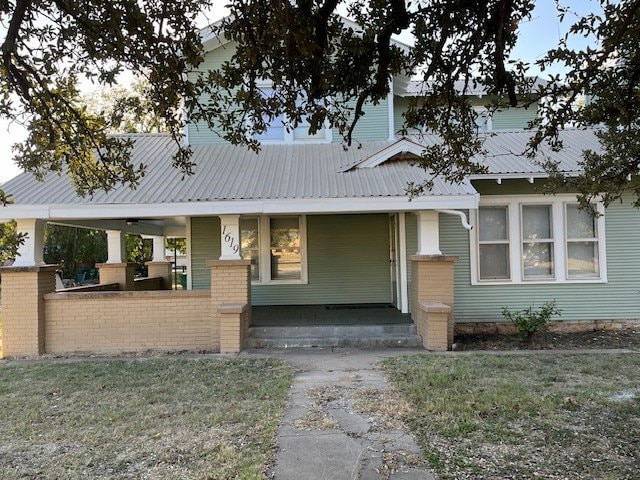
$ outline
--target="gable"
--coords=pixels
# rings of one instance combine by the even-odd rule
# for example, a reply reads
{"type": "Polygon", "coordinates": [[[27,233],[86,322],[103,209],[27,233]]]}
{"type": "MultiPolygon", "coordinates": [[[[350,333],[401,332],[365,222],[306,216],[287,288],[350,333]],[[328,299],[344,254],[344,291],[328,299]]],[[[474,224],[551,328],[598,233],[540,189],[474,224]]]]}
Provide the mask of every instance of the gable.
{"type": "Polygon", "coordinates": [[[395,160],[393,161],[401,160],[410,161],[419,159],[426,147],[407,138],[402,138],[397,141],[368,157],[356,164],[346,166],[341,171],[345,172],[354,168],[360,169],[365,168],[374,168],[388,161],[395,160]]]}

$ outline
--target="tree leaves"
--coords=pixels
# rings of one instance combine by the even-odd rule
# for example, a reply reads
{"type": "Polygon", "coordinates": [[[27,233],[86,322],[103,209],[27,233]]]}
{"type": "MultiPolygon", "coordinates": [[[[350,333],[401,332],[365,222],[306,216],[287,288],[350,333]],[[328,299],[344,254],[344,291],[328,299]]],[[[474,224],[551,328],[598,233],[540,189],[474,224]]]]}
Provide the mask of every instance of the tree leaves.
{"type": "MultiPolygon", "coordinates": [[[[144,165],[132,165],[130,141],[107,136],[125,116],[87,109],[77,101],[79,80],[110,86],[124,70],[148,79],[144,103],[130,99],[119,104],[117,112],[130,108],[141,113],[142,104],[154,116],[161,117],[178,147],[173,164],[189,175],[193,169],[189,147],[182,144],[185,121],[205,126],[230,142],[258,150],[257,135],[265,131],[271,122],[285,120],[287,130],[308,121],[312,133],[330,125],[343,135],[346,146],[358,141],[354,128],[364,113],[364,105],[385,100],[391,79],[422,74],[424,95],[410,103],[403,132],[424,128],[444,142],[426,150],[421,166],[454,182],[483,169],[476,160],[483,150],[475,125],[477,114],[467,99],[478,88],[486,93],[488,110],[517,106],[537,105],[540,112],[530,144],[531,156],[544,141],[559,149],[558,132],[564,128],[603,127],[600,136],[605,152],[586,152],[583,175],[565,178],[548,163],[555,187],[580,191],[585,205],[596,197],[612,202],[628,189],[639,195],[637,130],[640,113],[640,0],[599,0],[601,10],[578,18],[563,41],[535,63],[543,71],[559,64],[567,75],[552,77],[549,83],[533,85],[529,64],[512,56],[521,23],[530,19],[535,0],[424,0],[417,2],[347,0],[302,1],[230,0],[228,7],[231,15],[202,33],[232,40],[233,57],[219,66],[204,65],[202,38],[196,27],[196,16],[218,4],[209,0],[166,1],[160,0],[119,0],[115,2],[64,0],[50,2],[15,0],[0,3],[0,20],[8,27],[1,48],[0,116],[25,123],[30,129],[29,138],[14,150],[21,166],[41,178],[48,172],[69,173],[80,195],[125,184],[135,187],[144,174],[144,165]],[[416,45],[410,50],[392,40],[392,35],[407,30],[413,33],[416,45]],[[571,34],[593,39],[593,46],[580,51],[569,46],[571,34]],[[338,8],[344,8],[355,24],[336,15],[338,8]],[[585,94],[588,100],[582,107],[578,101],[585,94]],[[183,107],[186,117],[175,115],[183,107]],[[265,94],[266,80],[272,93],[265,94]]],[[[568,8],[557,5],[559,19],[572,18],[568,8]]],[[[415,186],[414,194],[429,188],[429,183],[415,186]]]]}

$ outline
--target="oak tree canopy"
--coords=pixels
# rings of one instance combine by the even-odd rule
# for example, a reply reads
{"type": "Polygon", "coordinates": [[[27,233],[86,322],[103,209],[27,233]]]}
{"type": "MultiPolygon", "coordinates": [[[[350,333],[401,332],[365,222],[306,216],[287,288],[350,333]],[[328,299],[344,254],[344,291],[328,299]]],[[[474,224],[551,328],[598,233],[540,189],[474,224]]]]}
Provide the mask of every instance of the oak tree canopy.
{"type": "MultiPolygon", "coordinates": [[[[19,166],[41,177],[49,171],[68,172],[80,195],[121,184],[137,185],[146,166],[131,163],[131,143],[108,135],[115,122],[121,121],[129,102],[121,102],[122,111],[91,111],[79,101],[79,82],[88,79],[98,85],[113,85],[123,70],[147,78],[146,107],[162,119],[177,145],[174,165],[188,175],[193,169],[189,147],[182,143],[184,110],[189,121],[205,123],[231,142],[258,149],[252,134],[264,131],[271,119],[286,117],[291,126],[307,120],[313,132],[327,123],[341,130],[346,146],[358,144],[353,130],[367,102],[379,102],[386,96],[392,76],[418,74],[424,81],[423,96],[415,97],[406,113],[406,130],[420,125],[443,140],[425,151],[423,166],[455,182],[483,168],[471,160],[483,147],[475,125],[476,114],[466,95],[480,87],[488,94],[489,109],[540,102],[540,118],[532,127],[531,150],[544,141],[558,148],[557,131],[567,127],[598,127],[603,153],[585,152],[583,175],[564,179],[549,161],[546,165],[553,177],[552,188],[570,188],[581,192],[584,203],[599,195],[606,205],[631,190],[636,206],[640,206],[639,161],[640,157],[640,0],[594,0],[594,13],[578,17],[567,34],[591,37],[593,47],[575,51],[565,40],[532,65],[543,71],[553,65],[562,65],[567,73],[536,84],[530,75],[532,64],[511,56],[522,22],[530,20],[535,0],[345,0],[227,0],[231,15],[200,33],[196,22],[219,3],[212,0],[113,0],[0,0],[0,117],[26,123],[29,137],[13,149],[19,166]],[[232,60],[213,70],[203,69],[203,38],[219,36],[237,42],[232,60]],[[416,42],[409,50],[393,41],[393,35],[410,30],[416,42]],[[265,78],[273,81],[273,94],[264,95],[260,86],[265,78]],[[341,8],[355,24],[335,14],[341,8]],[[581,108],[577,100],[585,94],[588,100],[581,108]]],[[[569,18],[571,11],[557,2],[558,17],[569,18]]],[[[417,193],[428,185],[414,186],[417,193]]]]}

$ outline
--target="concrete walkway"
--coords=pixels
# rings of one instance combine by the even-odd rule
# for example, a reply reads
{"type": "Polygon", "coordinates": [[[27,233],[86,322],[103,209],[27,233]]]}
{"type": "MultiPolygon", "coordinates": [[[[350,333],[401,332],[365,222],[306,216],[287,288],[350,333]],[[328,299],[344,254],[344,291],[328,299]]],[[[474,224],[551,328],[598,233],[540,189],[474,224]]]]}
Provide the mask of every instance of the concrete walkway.
{"type": "Polygon", "coordinates": [[[425,351],[406,349],[363,350],[349,349],[303,349],[283,351],[279,350],[244,352],[240,355],[256,355],[282,358],[293,366],[295,373],[288,406],[278,433],[276,459],[269,474],[276,480],[419,480],[432,480],[436,478],[425,465],[420,449],[401,423],[393,419],[393,410],[397,405],[389,399],[385,378],[373,366],[383,358],[425,351]],[[375,413],[381,404],[391,415],[382,417],[375,413]],[[367,409],[367,403],[377,406],[367,409]]]}

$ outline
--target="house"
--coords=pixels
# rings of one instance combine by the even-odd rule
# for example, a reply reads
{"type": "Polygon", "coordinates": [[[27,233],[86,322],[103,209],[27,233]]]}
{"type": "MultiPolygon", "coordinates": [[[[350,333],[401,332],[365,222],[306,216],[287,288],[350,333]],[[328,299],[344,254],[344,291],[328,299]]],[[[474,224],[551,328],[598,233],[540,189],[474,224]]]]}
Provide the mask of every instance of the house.
{"type": "MultiPolygon", "coordinates": [[[[575,193],[541,196],[535,188],[546,180],[545,171],[520,154],[530,135],[522,129],[536,113],[534,108],[499,111],[478,127],[488,131],[484,161],[490,170],[454,185],[436,177],[432,191],[411,200],[406,194],[407,183],[428,180],[429,174],[411,163],[433,138],[426,135],[396,137],[409,96],[418,94],[408,78],[396,78],[386,101],[368,107],[354,134],[362,147],[344,150],[337,133],[327,129],[310,136],[304,128],[288,132],[274,125],[263,137],[260,153],[227,144],[202,125],[189,124],[186,132],[196,166],[194,176],[184,179],[170,165],[175,146],[166,134],[134,134],[133,160],[147,164],[148,172],[137,189],[120,188],[88,198],[77,197],[65,176],[50,174],[41,183],[25,173],[4,184],[15,203],[0,210],[0,219],[17,219],[18,229],[28,235],[13,266],[3,268],[2,312],[5,356],[49,353],[195,349],[228,352],[242,350],[254,315],[263,306],[280,306],[279,314],[305,306],[329,306],[333,309],[386,305],[410,317],[428,350],[450,349],[454,330],[500,329],[502,307],[518,309],[556,299],[565,324],[611,325],[640,319],[640,253],[636,241],[640,234],[640,213],[625,204],[597,208],[602,215],[595,220],[577,208],[575,193]],[[42,265],[43,227],[48,222],[107,230],[109,260],[99,266],[101,290],[55,292],[54,266],[42,265]],[[165,260],[164,237],[184,237],[187,241],[187,291],[147,290],[135,283],[131,266],[124,261],[124,232],[154,237],[154,259],[149,264],[149,276],[163,279],[165,289],[170,284],[171,264],[165,260]]],[[[566,173],[578,172],[582,150],[600,148],[593,131],[569,130],[562,133],[565,149],[549,153],[566,173]]],[[[213,65],[229,57],[233,43],[210,42],[205,64],[213,65]]]]}

